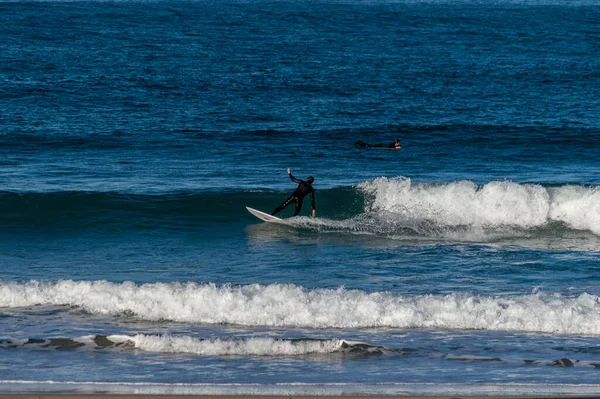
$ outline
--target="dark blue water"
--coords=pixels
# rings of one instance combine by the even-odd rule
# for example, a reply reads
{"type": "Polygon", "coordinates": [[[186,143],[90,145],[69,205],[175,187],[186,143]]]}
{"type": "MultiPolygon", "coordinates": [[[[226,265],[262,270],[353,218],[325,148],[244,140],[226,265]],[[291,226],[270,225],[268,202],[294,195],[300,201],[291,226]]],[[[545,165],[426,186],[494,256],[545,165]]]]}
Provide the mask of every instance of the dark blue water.
{"type": "MultiPolygon", "coordinates": [[[[600,135],[600,8],[595,1],[376,1],[224,2],[162,1],[0,1],[0,369],[0,392],[35,392],[349,394],[597,394],[600,324],[600,178],[597,158],[600,135]],[[315,177],[317,219],[310,217],[310,200],[288,226],[262,223],[246,211],[247,206],[270,212],[296,188],[285,173],[288,167],[297,178],[315,177]],[[390,143],[397,138],[403,143],[400,150],[357,149],[353,142],[390,143]]],[[[288,219],[294,213],[289,207],[279,215],[288,219]]]]}

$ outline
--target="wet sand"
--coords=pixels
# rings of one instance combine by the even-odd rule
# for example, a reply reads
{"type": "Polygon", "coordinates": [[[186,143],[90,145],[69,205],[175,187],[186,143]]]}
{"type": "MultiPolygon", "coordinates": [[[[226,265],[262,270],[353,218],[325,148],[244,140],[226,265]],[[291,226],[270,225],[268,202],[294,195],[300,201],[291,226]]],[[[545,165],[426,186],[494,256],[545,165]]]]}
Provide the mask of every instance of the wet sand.
{"type": "Polygon", "coordinates": [[[264,395],[151,395],[147,394],[139,395],[88,394],[84,395],[80,394],[8,394],[6,395],[0,394],[0,399],[138,399],[142,398],[163,399],[338,399],[342,398],[347,399],[457,399],[461,398],[476,399],[491,399],[495,398],[508,399],[532,399],[555,398],[599,399],[600,395],[554,395],[528,396],[504,396],[500,395],[486,396],[451,395],[447,396],[339,396],[306,396],[298,395],[282,396],[276,395],[272,396],[264,395]]]}

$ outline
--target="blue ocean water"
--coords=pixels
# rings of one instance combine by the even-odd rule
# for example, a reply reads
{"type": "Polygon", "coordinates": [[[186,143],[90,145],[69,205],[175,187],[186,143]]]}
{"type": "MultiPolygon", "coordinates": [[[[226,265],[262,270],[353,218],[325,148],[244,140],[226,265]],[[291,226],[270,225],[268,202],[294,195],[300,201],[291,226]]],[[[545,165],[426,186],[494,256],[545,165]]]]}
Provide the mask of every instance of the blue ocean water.
{"type": "Polygon", "coordinates": [[[391,395],[600,394],[600,181],[598,157],[600,133],[600,4],[596,1],[447,0],[185,1],[24,1],[0,1],[0,393],[31,393],[372,394],[391,395]],[[311,218],[309,200],[298,218],[289,207],[281,213],[293,226],[265,224],[246,212],[248,206],[270,212],[294,190],[287,168],[298,178],[315,176],[317,218],[311,218]],[[356,149],[353,142],[390,143],[398,137],[401,150],[356,149]]]}

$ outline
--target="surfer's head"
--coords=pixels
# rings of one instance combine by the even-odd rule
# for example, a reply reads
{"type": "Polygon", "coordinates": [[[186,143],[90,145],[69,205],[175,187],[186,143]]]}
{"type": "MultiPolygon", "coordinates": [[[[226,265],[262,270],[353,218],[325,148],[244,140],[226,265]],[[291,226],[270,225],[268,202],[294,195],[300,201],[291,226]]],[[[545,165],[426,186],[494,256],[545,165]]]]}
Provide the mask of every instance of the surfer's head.
{"type": "Polygon", "coordinates": [[[399,140],[397,138],[394,142],[394,147],[396,148],[400,148],[401,145],[399,140]]]}
{"type": "Polygon", "coordinates": [[[307,183],[312,184],[314,180],[315,179],[311,176],[309,176],[306,181],[307,183]]]}

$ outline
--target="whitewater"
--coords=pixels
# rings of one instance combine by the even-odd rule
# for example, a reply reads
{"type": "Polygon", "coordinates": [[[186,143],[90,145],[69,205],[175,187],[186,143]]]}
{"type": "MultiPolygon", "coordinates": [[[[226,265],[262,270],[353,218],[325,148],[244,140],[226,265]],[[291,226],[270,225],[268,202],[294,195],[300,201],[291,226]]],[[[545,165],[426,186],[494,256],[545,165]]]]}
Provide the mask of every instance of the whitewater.
{"type": "Polygon", "coordinates": [[[24,284],[3,282],[0,286],[0,306],[10,308],[52,305],[61,307],[64,313],[75,307],[91,314],[133,317],[140,320],[203,324],[225,324],[251,326],[321,328],[430,328],[468,330],[495,330],[571,334],[600,335],[600,301],[598,296],[585,293],[570,297],[558,294],[537,292],[520,296],[482,296],[459,293],[444,295],[424,295],[400,296],[385,292],[368,293],[357,290],[347,290],[342,287],[335,290],[309,290],[293,285],[274,284],[267,286],[256,285],[237,287],[189,283],[135,285],[130,282],[115,284],[104,281],[90,282],[61,281],[53,283],[33,281],[24,284]]]}
{"type": "Polygon", "coordinates": [[[408,178],[399,178],[389,179],[384,177],[359,184],[358,188],[371,198],[367,210],[375,212],[387,212],[412,221],[429,221],[438,226],[450,227],[465,226],[476,228],[492,228],[513,227],[523,229],[530,229],[548,226],[553,222],[561,222],[568,228],[579,230],[587,230],[600,235],[600,190],[595,186],[570,185],[554,187],[547,187],[537,184],[522,184],[505,181],[493,181],[480,186],[470,181],[463,181],[448,183],[415,184],[408,178]]]}

